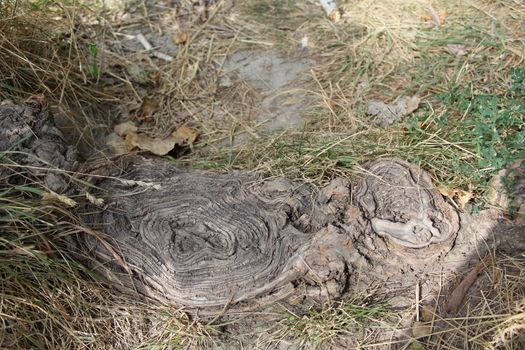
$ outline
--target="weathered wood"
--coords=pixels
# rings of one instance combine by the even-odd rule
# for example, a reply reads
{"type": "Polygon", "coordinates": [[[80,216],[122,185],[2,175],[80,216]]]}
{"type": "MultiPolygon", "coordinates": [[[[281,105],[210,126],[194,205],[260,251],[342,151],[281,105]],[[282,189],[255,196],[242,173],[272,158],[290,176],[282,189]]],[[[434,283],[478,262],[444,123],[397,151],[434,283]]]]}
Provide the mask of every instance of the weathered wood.
{"type": "MultiPolygon", "coordinates": [[[[271,299],[281,298],[293,290],[292,282],[310,273],[305,264],[305,256],[309,256],[310,269],[317,270],[314,254],[307,251],[320,244],[328,244],[337,229],[321,227],[312,215],[313,203],[311,190],[302,184],[296,184],[284,179],[262,182],[255,176],[244,173],[221,174],[203,171],[180,169],[166,162],[138,157],[117,179],[107,179],[96,184],[104,190],[95,195],[105,199],[107,206],[103,211],[88,205],[82,218],[91,226],[106,233],[133,271],[136,287],[150,295],[177,302],[191,307],[218,306],[260,297],[271,299]],[[150,185],[138,185],[137,181],[146,182],[150,185]]],[[[112,255],[101,242],[91,236],[86,236],[85,244],[103,260],[113,261],[112,255]]],[[[344,287],[346,275],[333,277],[344,287]]],[[[346,269],[342,260],[340,269],[346,269]]]]}
{"type": "MultiPolygon", "coordinates": [[[[344,292],[356,265],[354,242],[367,235],[373,240],[384,240],[391,251],[406,256],[413,265],[450,248],[459,227],[459,218],[455,211],[432,186],[429,176],[418,168],[398,160],[382,160],[370,163],[364,168],[369,172],[355,186],[354,199],[365,220],[350,222],[346,214],[352,206],[350,183],[343,179],[335,179],[316,195],[314,189],[282,178],[262,182],[255,176],[240,172],[228,174],[181,169],[162,161],[137,157],[121,169],[120,176],[96,183],[103,191],[95,194],[105,199],[107,207],[100,211],[88,204],[84,219],[89,225],[107,234],[116,250],[120,252],[133,272],[131,278],[137,288],[147,295],[192,307],[221,306],[249,300],[268,302],[290,295],[299,284],[308,295],[320,298],[336,298],[344,292]],[[138,180],[148,184],[138,185],[138,180]]],[[[113,256],[94,236],[86,236],[85,245],[101,260],[115,263],[113,256]]],[[[372,253],[360,251],[365,257],[372,253]]]]}
{"type": "Polygon", "coordinates": [[[374,232],[385,239],[396,250],[402,249],[406,254],[415,254],[420,259],[450,249],[459,228],[459,216],[452,206],[448,204],[434,187],[428,174],[418,167],[409,164],[400,160],[393,159],[375,161],[364,166],[369,174],[363,177],[356,187],[355,198],[360,208],[370,222],[374,232]]]}
{"type": "MultiPolygon", "coordinates": [[[[51,113],[45,107],[45,102],[42,97],[37,96],[26,103],[17,105],[9,103],[0,106],[0,151],[3,155],[4,163],[10,160],[12,164],[21,165],[18,170],[29,173],[43,179],[46,186],[51,190],[58,193],[65,192],[69,187],[68,176],[63,172],[73,170],[77,165],[77,153],[75,147],[65,143],[60,132],[54,125],[51,113]]],[[[14,172],[12,168],[5,165],[0,168],[0,178],[9,178],[14,172]]]]}

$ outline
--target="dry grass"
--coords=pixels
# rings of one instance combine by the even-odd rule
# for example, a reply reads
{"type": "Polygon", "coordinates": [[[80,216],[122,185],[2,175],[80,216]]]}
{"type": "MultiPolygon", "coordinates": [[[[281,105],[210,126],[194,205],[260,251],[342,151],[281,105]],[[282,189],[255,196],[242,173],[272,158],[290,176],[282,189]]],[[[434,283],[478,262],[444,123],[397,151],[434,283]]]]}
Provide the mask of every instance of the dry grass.
{"type": "MultiPolygon", "coordinates": [[[[274,323],[267,331],[268,335],[261,337],[261,346],[269,348],[273,345],[291,343],[307,348],[389,349],[438,349],[449,350],[472,349],[499,349],[517,350],[525,347],[525,260],[523,255],[511,257],[496,253],[491,259],[484,272],[469,290],[466,299],[457,315],[451,317],[441,313],[442,304],[433,311],[427,307],[425,317],[426,322],[421,322],[422,327],[429,327],[427,335],[416,339],[412,334],[414,308],[400,309],[388,304],[355,296],[349,300],[328,305],[314,306],[307,310],[286,310],[284,317],[274,323]]],[[[443,302],[448,299],[444,295],[443,302]]]]}
{"type": "MultiPolygon", "coordinates": [[[[322,184],[332,177],[359,171],[359,164],[378,157],[399,157],[424,166],[438,183],[473,191],[482,203],[486,182],[498,167],[481,167],[476,141],[462,134],[462,129],[473,129],[478,121],[457,125],[473,112],[450,100],[451,95],[472,93],[511,98],[512,69],[524,65],[525,8],[519,0],[483,1],[370,0],[342,2],[343,19],[335,24],[326,19],[314,1],[247,0],[230,9],[229,1],[219,1],[209,7],[207,15],[198,12],[192,1],[182,0],[173,8],[156,7],[145,1],[127,2],[127,11],[106,11],[99,2],[46,2],[32,7],[23,2],[0,2],[0,99],[20,100],[36,93],[45,93],[53,107],[70,119],[86,141],[100,128],[107,129],[118,119],[132,118],[152,133],[164,133],[184,123],[200,130],[200,141],[191,155],[173,161],[192,166],[225,170],[244,169],[259,171],[268,176],[283,176],[322,184]],[[297,55],[302,37],[308,36],[310,46],[305,52],[315,63],[304,86],[314,103],[305,113],[309,119],[302,130],[285,130],[270,134],[254,118],[260,111],[260,94],[243,80],[226,89],[219,87],[226,58],[238,50],[277,51],[292,58],[297,55]],[[370,98],[390,102],[403,95],[418,95],[423,99],[419,110],[405,122],[385,128],[373,124],[365,109],[370,98]],[[170,53],[175,59],[169,63],[154,59],[129,37],[138,31],[165,38],[184,31],[189,39],[170,53]],[[144,120],[143,102],[149,97],[157,104],[153,120],[144,120]],[[448,44],[465,45],[467,55],[458,56],[450,52],[448,44]],[[118,102],[119,112],[108,108],[118,102]]],[[[69,258],[64,243],[78,232],[76,219],[57,207],[39,205],[37,184],[12,190],[2,183],[0,191],[0,276],[4,282],[0,288],[0,345],[6,347],[82,348],[175,348],[212,346],[219,327],[192,320],[180,310],[165,305],[147,304],[132,296],[124,296],[69,258]]],[[[459,349],[466,336],[477,346],[498,347],[523,330],[523,262],[521,258],[499,258],[490,274],[493,289],[471,308],[467,317],[441,320],[446,327],[424,342],[428,348],[459,349]]],[[[343,306],[287,315],[273,332],[274,339],[292,336],[307,346],[329,344],[374,318],[355,323],[343,306]]]]}
{"type": "Polygon", "coordinates": [[[525,262],[523,255],[512,257],[497,255],[485,272],[477,281],[471,290],[466,303],[460,315],[448,318],[437,315],[431,323],[435,325],[434,330],[431,336],[420,341],[426,348],[435,349],[463,349],[467,348],[480,349],[523,349],[525,342],[525,262]]]}
{"type": "Polygon", "coordinates": [[[331,347],[338,348],[363,348],[374,346],[378,339],[384,338],[385,334],[395,330],[395,324],[398,318],[388,304],[374,301],[372,297],[358,296],[340,302],[323,305],[315,305],[306,310],[295,310],[285,309],[285,315],[280,320],[276,321],[266,331],[268,335],[261,338],[260,345],[269,348],[285,341],[293,343],[302,348],[314,349],[331,347]]]}
{"type": "Polygon", "coordinates": [[[66,2],[53,2],[3,1],[0,5],[0,70],[2,77],[0,84],[0,99],[18,102],[36,94],[44,94],[52,106],[56,114],[69,122],[70,126],[84,142],[94,148],[93,132],[108,122],[107,106],[116,101],[116,97],[101,87],[96,69],[99,65],[98,58],[88,49],[93,40],[93,29],[86,22],[95,16],[97,6],[85,7],[82,3],[66,2]]]}
{"type": "MultiPolygon", "coordinates": [[[[511,69],[522,66],[524,59],[523,47],[525,8],[513,1],[493,3],[452,1],[434,2],[407,0],[403,1],[363,1],[343,4],[344,14],[341,22],[334,24],[321,16],[311,15],[320,10],[308,2],[245,2],[228,17],[235,20],[234,28],[252,35],[251,50],[280,50],[290,55],[298,51],[298,44],[303,36],[309,37],[309,54],[316,62],[311,71],[312,81],[305,85],[316,104],[303,114],[310,116],[304,131],[290,131],[266,136],[264,130],[250,121],[258,107],[244,108],[245,102],[237,103],[239,95],[246,96],[246,92],[228,96],[216,95],[203,106],[197,98],[191,114],[205,125],[211,125],[204,134],[202,148],[187,161],[198,166],[228,169],[235,168],[261,170],[270,176],[282,175],[317,182],[324,181],[336,173],[353,171],[356,163],[379,157],[399,157],[420,165],[430,171],[437,183],[474,192],[478,201],[482,202],[488,178],[498,170],[498,166],[480,166],[479,162],[483,157],[474,138],[464,137],[462,129],[474,128],[479,121],[473,119],[461,124],[469,112],[445,98],[466,92],[454,90],[459,86],[477,95],[485,94],[508,99],[512,81],[511,69]],[[366,113],[367,102],[373,98],[389,102],[403,95],[418,95],[422,100],[420,108],[408,121],[384,128],[375,125],[366,113]],[[220,119],[222,128],[213,127],[218,114],[198,113],[213,106],[230,106],[224,112],[243,122],[230,124],[220,119]],[[248,144],[217,143],[239,130],[255,136],[248,144]],[[451,53],[448,45],[463,45],[468,54],[460,56],[451,53]],[[260,31],[270,23],[272,30],[260,31]],[[437,26],[434,16],[442,17],[437,26]],[[443,120],[450,121],[448,126],[443,126],[443,120]]],[[[241,39],[228,43],[229,51],[248,47],[241,39]]],[[[221,50],[217,39],[209,53],[224,57],[229,53],[221,50]]]]}

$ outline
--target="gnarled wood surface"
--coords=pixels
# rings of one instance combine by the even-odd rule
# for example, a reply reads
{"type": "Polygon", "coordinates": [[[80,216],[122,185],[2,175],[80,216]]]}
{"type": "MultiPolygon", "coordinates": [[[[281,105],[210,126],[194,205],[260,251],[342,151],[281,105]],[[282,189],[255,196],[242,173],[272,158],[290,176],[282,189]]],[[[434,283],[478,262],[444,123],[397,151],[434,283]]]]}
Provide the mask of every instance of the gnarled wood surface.
{"type": "MultiPolygon", "coordinates": [[[[307,198],[295,190],[290,182],[257,184],[252,182],[256,179],[245,174],[219,174],[210,172],[181,170],[164,162],[142,159],[140,163],[132,165],[119,180],[110,179],[97,184],[107,191],[96,195],[103,196],[108,204],[105,210],[84,216],[86,222],[107,234],[141,282],[148,293],[191,306],[212,306],[245,300],[269,291],[283,293],[282,287],[295,278],[297,272],[294,268],[296,252],[308,241],[309,235],[298,230],[293,225],[297,213],[307,210],[307,198]],[[153,186],[139,185],[134,180],[145,181],[153,186]]],[[[93,241],[91,248],[101,256],[111,256],[99,242],[93,241]]]]}
{"type": "MultiPolygon", "coordinates": [[[[12,104],[7,104],[0,106],[0,152],[3,152],[5,157],[10,160],[13,165],[21,165],[23,171],[43,178],[46,186],[51,190],[59,193],[64,192],[69,188],[68,177],[64,174],[64,170],[68,171],[74,169],[77,163],[77,153],[75,147],[66,145],[59,130],[53,124],[52,116],[45,107],[45,102],[42,97],[37,96],[27,103],[18,105],[12,104]]],[[[0,178],[8,178],[14,173],[13,168],[5,166],[0,168],[0,178]]]]}
{"type": "MultiPolygon", "coordinates": [[[[295,286],[302,285],[310,296],[335,298],[343,293],[356,265],[353,244],[365,233],[388,242],[391,250],[427,258],[449,247],[459,227],[458,215],[432,186],[430,179],[422,170],[398,160],[380,160],[366,165],[368,173],[356,184],[354,198],[373,231],[367,232],[367,224],[342,225],[351,201],[350,183],[343,179],[335,179],[315,196],[312,188],[283,179],[262,182],[254,176],[243,173],[222,174],[195,170],[183,170],[162,161],[137,157],[122,168],[118,178],[101,181],[96,185],[104,190],[96,195],[104,198],[107,204],[104,211],[87,205],[84,220],[91,226],[106,233],[132,270],[132,279],[137,287],[146,294],[192,307],[219,306],[257,299],[267,302],[285,297],[294,291],[295,286]]],[[[90,236],[84,243],[102,260],[111,261],[112,255],[101,242],[90,236]]]]}
{"type": "Polygon", "coordinates": [[[419,168],[400,160],[378,160],[368,164],[364,167],[369,173],[356,186],[355,197],[359,206],[364,213],[366,218],[370,220],[373,231],[399,249],[404,249],[420,256],[425,255],[430,256],[440,250],[449,249],[459,229],[459,216],[452,206],[446,203],[442,195],[433,187],[432,182],[428,174],[419,168]]]}

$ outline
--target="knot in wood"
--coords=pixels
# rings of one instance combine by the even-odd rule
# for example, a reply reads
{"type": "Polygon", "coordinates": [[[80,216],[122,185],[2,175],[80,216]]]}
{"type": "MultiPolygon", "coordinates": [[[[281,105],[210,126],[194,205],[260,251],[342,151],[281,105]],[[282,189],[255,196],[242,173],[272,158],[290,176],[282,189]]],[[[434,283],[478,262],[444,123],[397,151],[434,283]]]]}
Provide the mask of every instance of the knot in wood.
{"type": "Polygon", "coordinates": [[[359,206],[369,220],[374,233],[385,239],[393,248],[414,254],[431,256],[440,251],[449,249],[459,229],[459,216],[452,206],[445,202],[444,198],[433,186],[430,178],[426,172],[401,160],[378,160],[368,164],[364,167],[367,173],[356,186],[355,198],[359,206]]]}

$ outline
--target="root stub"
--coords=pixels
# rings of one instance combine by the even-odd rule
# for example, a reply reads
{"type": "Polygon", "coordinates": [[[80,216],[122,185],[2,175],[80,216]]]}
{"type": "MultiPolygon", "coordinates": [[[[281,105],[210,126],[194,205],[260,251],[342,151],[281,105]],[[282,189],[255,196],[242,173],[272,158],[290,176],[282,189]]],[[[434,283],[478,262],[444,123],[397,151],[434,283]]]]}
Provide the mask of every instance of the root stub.
{"type": "MultiPolygon", "coordinates": [[[[163,162],[143,160],[125,175],[129,181],[107,180],[100,184],[107,192],[106,202],[109,206],[105,211],[84,215],[86,222],[106,233],[133,271],[140,289],[153,296],[164,298],[192,307],[215,306],[238,302],[261,295],[274,293],[278,295],[285,293],[289,282],[299,274],[294,267],[296,253],[308,240],[309,235],[299,231],[293,225],[293,211],[304,210],[301,196],[295,193],[291,183],[285,182],[279,186],[257,185],[252,183],[255,178],[242,174],[218,174],[209,172],[180,170],[163,162]],[[156,185],[149,188],[134,179],[156,185]]],[[[100,257],[112,255],[95,241],[86,241],[100,257]]]]}
{"type": "Polygon", "coordinates": [[[399,160],[381,160],[372,162],[365,166],[370,175],[364,177],[356,187],[355,198],[366,217],[370,221],[374,233],[385,239],[389,245],[405,254],[414,255],[420,259],[426,256],[432,256],[438,252],[450,249],[452,244],[459,229],[459,217],[456,211],[450,206],[433,186],[429,175],[419,168],[399,160]]]}
{"type": "MultiPolygon", "coordinates": [[[[356,253],[353,240],[362,238],[369,225],[347,225],[336,222],[350,206],[350,183],[337,179],[321,191],[316,200],[311,188],[283,179],[263,182],[245,173],[222,174],[192,170],[182,170],[165,162],[136,157],[118,178],[104,180],[96,184],[104,190],[96,195],[104,197],[107,206],[103,210],[86,204],[83,213],[84,222],[106,234],[114,251],[92,235],[83,237],[82,244],[114,271],[122,271],[121,280],[133,283],[133,287],[145,294],[192,308],[231,306],[254,302],[263,303],[285,298],[300,284],[307,295],[319,298],[341,296],[349,282],[356,253]],[[126,265],[116,264],[115,254],[121,255],[126,265]]],[[[458,229],[458,216],[431,186],[430,180],[424,172],[402,161],[382,160],[371,164],[368,168],[372,174],[363,178],[356,187],[355,198],[379,239],[388,239],[396,243],[401,253],[417,251],[426,258],[435,253],[435,247],[452,239],[458,229]]]]}

